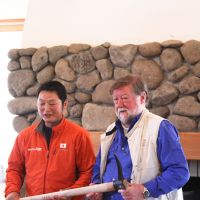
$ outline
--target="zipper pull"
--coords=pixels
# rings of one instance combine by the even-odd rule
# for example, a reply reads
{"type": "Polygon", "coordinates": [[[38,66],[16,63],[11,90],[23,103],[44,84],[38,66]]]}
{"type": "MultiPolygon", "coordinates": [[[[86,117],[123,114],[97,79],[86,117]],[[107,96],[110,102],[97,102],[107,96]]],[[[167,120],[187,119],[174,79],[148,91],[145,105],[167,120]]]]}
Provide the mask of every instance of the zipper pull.
{"type": "Polygon", "coordinates": [[[49,152],[48,150],[46,156],[48,160],[49,157],[49,152]]]}

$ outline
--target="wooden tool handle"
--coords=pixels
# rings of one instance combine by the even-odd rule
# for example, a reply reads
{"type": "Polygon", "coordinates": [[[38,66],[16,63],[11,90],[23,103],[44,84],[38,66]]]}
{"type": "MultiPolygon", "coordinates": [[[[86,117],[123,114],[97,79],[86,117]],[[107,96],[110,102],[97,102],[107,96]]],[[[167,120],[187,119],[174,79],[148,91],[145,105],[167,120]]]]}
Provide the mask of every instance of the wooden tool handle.
{"type": "Polygon", "coordinates": [[[102,193],[103,192],[107,192],[114,191],[113,182],[108,182],[110,183],[97,184],[84,187],[72,189],[66,190],[50,193],[44,194],[33,196],[26,197],[22,198],[19,199],[22,200],[46,200],[50,199],[54,197],[62,196],[69,197],[75,196],[84,195],[91,192],[98,192],[102,193]]]}

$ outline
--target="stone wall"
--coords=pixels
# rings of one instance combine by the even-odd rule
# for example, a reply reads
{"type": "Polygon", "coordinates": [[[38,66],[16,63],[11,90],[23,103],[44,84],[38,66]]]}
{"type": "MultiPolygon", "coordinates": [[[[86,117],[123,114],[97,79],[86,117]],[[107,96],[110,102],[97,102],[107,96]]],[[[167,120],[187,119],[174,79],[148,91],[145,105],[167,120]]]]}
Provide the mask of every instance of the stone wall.
{"type": "Polygon", "coordinates": [[[8,64],[8,69],[10,72],[8,78],[8,87],[9,91],[14,98],[8,104],[9,111],[17,116],[13,119],[13,126],[17,132],[34,122],[38,117],[36,103],[36,91],[40,84],[52,80],[57,80],[64,84],[68,93],[69,107],[64,116],[90,130],[105,130],[108,124],[115,120],[115,116],[112,104],[112,100],[109,93],[109,89],[114,80],[128,74],[140,74],[146,81],[149,91],[149,99],[147,107],[151,111],[172,121],[180,131],[199,131],[200,127],[199,119],[200,115],[200,42],[193,40],[184,43],[177,40],[169,40],[162,43],[155,42],[138,45],[130,44],[121,46],[117,46],[107,43],[93,47],[87,44],[72,44],[68,46],[56,46],[49,48],[44,47],[38,48],[16,49],[12,49],[7,53],[10,60],[8,64]]]}

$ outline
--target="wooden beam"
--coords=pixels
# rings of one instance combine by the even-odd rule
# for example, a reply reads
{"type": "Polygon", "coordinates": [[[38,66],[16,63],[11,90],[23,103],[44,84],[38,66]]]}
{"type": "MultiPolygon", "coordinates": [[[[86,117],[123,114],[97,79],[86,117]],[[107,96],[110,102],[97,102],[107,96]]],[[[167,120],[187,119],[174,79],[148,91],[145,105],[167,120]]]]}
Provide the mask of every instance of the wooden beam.
{"type": "Polygon", "coordinates": [[[22,31],[24,26],[24,21],[26,20],[22,19],[0,19],[0,32],[7,32],[18,31],[22,31]]]}
{"type": "MultiPolygon", "coordinates": [[[[181,132],[179,133],[180,137],[181,145],[182,145],[184,152],[186,156],[187,160],[200,160],[200,133],[198,132],[181,132]]],[[[94,149],[95,153],[96,154],[97,154],[100,146],[100,135],[104,132],[92,131],[94,132],[90,132],[90,134],[94,149]]]]}
{"type": "Polygon", "coordinates": [[[200,133],[198,132],[181,132],[179,133],[180,137],[181,143],[185,153],[187,159],[190,160],[200,160],[200,133]]]}
{"type": "Polygon", "coordinates": [[[94,150],[95,154],[96,156],[99,150],[100,144],[100,135],[104,132],[100,132],[94,131],[89,133],[91,134],[90,135],[94,150]]]}

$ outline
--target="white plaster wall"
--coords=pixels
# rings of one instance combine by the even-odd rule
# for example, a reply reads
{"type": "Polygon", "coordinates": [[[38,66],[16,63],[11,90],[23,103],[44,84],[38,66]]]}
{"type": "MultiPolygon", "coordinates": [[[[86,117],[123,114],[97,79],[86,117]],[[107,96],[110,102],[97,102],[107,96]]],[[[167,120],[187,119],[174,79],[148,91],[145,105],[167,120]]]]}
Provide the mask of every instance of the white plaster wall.
{"type": "Polygon", "coordinates": [[[171,39],[176,39],[181,40],[184,42],[191,39],[200,40],[200,28],[199,24],[200,14],[199,10],[200,6],[200,0],[29,0],[28,10],[24,28],[22,43],[22,48],[46,46],[48,47],[63,44],[68,45],[72,43],[85,43],[93,45],[99,45],[107,41],[116,45],[132,43],[133,44],[141,44],[147,42],[157,41],[160,42],[171,39]]]}
{"type": "Polygon", "coordinates": [[[23,18],[25,17],[28,5],[28,0],[0,0],[0,19],[10,19],[23,18]]]}

